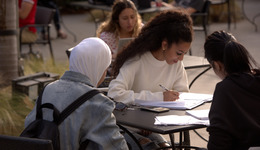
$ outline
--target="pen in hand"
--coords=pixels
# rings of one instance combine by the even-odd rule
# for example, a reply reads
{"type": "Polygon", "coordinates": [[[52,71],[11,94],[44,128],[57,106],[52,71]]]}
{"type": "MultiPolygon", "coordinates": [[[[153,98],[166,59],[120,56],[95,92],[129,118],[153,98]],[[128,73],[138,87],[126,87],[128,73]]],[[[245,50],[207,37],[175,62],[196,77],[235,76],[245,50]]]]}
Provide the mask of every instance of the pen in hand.
{"type": "Polygon", "coordinates": [[[160,83],[159,85],[163,90],[168,91],[170,90],[168,89],[162,85],[160,83]]]}
{"type": "Polygon", "coordinates": [[[179,99],[179,93],[178,92],[167,89],[166,87],[160,84],[158,85],[165,91],[163,95],[164,95],[164,101],[174,101],[178,99],[179,99]]]}

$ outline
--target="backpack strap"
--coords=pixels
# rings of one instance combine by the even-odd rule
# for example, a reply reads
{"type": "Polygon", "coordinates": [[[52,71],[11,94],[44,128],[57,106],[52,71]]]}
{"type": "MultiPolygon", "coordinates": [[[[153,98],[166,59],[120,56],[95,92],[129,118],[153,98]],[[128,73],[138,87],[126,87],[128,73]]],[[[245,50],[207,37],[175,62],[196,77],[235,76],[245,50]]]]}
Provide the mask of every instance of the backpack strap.
{"type": "Polygon", "coordinates": [[[42,108],[48,108],[53,110],[53,121],[58,125],[63,121],[75,110],[86,101],[94,96],[99,93],[101,92],[97,90],[92,90],[84,94],[77,99],[68,106],[60,113],[59,111],[53,104],[49,103],[42,104],[42,97],[44,90],[47,85],[43,88],[43,89],[39,96],[37,101],[36,112],[36,119],[42,119],[43,117],[42,108]]]}
{"type": "Polygon", "coordinates": [[[62,122],[75,110],[81,105],[89,99],[96,95],[97,94],[101,92],[97,90],[92,90],[88,92],[79,97],[78,99],[73,102],[61,112],[59,118],[57,122],[56,122],[58,126],[61,122],[62,122]]]}
{"type": "Polygon", "coordinates": [[[60,114],[59,110],[53,105],[54,104],[48,103],[42,104],[42,97],[44,90],[47,85],[45,86],[44,87],[38,98],[37,102],[36,111],[36,119],[42,119],[43,117],[42,108],[48,108],[53,110],[53,119],[56,123],[58,120],[58,118],[60,114]]]}
{"type": "Polygon", "coordinates": [[[41,119],[42,117],[42,109],[41,111],[42,97],[43,93],[46,86],[45,85],[42,91],[38,97],[37,101],[36,112],[36,119],[41,119]]]}
{"type": "MultiPolygon", "coordinates": [[[[88,92],[79,97],[78,99],[73,102],[61,112],[59,119],[56,123],[57,123],[58,126],[61,122],[62,122],[75,110],[81,105],[86,102],[86,101],[94,96],[99,93],[101,93],[100,91],[96,90],[92,90],[88,92]]],[[[87,138],[86,140],[81,143],[80,144],[79,150],[85,150],[88,145],[89,141],[87,138]]]]}

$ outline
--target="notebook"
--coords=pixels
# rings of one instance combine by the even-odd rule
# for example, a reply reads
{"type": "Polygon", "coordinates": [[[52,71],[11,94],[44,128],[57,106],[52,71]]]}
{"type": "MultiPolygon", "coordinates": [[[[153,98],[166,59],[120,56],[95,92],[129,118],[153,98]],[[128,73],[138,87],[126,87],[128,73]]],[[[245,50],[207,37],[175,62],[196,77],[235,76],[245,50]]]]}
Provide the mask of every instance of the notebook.
{"type": "Polygon", "coordinates": [[[209,118],[208,117],[209,113],[209,109],[204,109],[206,110],[192,110],[186,111],[186,113],[198,119],[203,120],[208,120],[209,118]]]}
{"type": "Polygon", "coordinates": [[[137,104],[142,106],[146,106],[163,107],[173,109],[185,110],[189,110],[194,108],[206,102],[210,102],[212,99],[213,95],[209,94],[191,93],[184,92],[180,92],[180,95],[178,100],[174,101],[160,101],[156,100],[154,101],[140,100],[136,99],[135,102],[137,104]]]}
{"type": "Polygon", "coordinates": [[[134,38],[120,38],[118,44],[118,48],[116,52],[117,54],[121,52],[125,46],[131,42],[134,38]]]}

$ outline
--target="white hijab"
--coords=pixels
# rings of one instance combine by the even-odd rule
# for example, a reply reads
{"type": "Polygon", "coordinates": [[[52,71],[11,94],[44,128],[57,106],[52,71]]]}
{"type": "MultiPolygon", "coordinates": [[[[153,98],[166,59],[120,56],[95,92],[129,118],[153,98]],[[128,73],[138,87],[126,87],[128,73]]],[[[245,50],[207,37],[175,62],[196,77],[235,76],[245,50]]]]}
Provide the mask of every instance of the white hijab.
{"type": "Polygon", "coordinates": [[[69,67],[70,71],[78,72],[85,75],[89,77],[91,84],[95,86],[96,87],[104,72],[109,66],[110,65],[112,56],[111,57],[111,52],[108,46],[104,41],[100,39],[95,37],[90,37],[92,38],[87,38],[82,41],[76,46],[75,46],[71,52],[70,57],[70,62],[69,67]]]}

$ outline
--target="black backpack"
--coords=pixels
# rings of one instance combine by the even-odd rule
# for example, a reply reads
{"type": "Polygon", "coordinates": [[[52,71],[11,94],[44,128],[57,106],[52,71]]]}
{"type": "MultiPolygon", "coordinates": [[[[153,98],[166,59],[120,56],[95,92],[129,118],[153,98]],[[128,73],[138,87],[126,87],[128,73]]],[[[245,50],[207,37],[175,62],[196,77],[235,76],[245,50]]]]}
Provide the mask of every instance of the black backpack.
{"type": "MultiPolygon", "coordinates": [[[[26,127],[23,131],[20,136],[23,137],[46,139],[51,140],[53,145],[54,150],[60,150],[60,144],[59,131],[58,127],[61,123],[64,120],[75,110],[82,104],[89,99],[100,92],[100,91],[96,90],[92,90],[86,93],[81,96],[76,100],[73,102],[66,108],[60,113],[53,104],[49,103],[42,104],[42,96],[44,89],[43,90],[38,99],[36,109],[36,120],[34,121],[26,127]],[[43,120],[43,117],[42,108],[46,108],[54,110],[53,111],[53,121],[43,120]]],[[[80,150],[83,149],[85,150],[89,141],[87,140],[80,144],[80,150]]]]}

